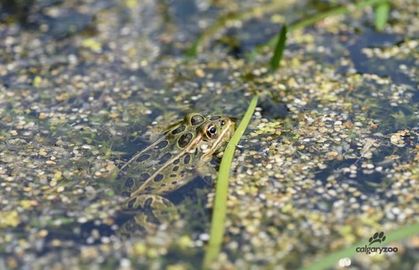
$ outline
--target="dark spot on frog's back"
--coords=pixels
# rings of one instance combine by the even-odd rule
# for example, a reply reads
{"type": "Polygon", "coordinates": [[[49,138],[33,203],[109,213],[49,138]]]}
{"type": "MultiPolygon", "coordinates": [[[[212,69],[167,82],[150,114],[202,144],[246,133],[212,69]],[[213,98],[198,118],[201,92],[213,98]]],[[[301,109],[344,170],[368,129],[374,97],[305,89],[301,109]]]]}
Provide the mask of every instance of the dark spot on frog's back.
{"type": "Polygon", "coordinates": [[[160,157],[160,159],[159,164],[163,164],[167,162],[172,156],[170,153],[166,153],[160,157]]]}
{"type": "Polygon", "coordinates": [[[184,159],[184,164],[189,164],[191,158],[189,154],[185,154],[184,158],[183,161],[184,159]]]}
{"type": "Polygon", "coordinates": [[[162,149],[166,147],[167,146],[169,142],[166,140],[164,140],[160,142],[155,146],[155,149],[162,149]]]}
{"type": "Polygon", "coordinates": [[[136,198],[134,198],[130,200],[127,205],[128,209],[129,209],[133,208],[135,201],[136,203],[136,198]]]}
{"type": "Polygon", "coordinates": [[[191,119],[191,124],[193,125],[197,125],[203,122],[204,121],[204,117],[200,115],[194,115],[191,119]]]}
{"type": "Polygon", "coordinates": [[[129,188],[129,189],[133,187],[134,185],[134,180],[132,178],[128,178],[125,182],[125,187],[129,188]]]}
{"type": "Polygon", "coordinates": [[[187,146],[190,141],[191,141],[193,137],[192,133],[185,133],[187,134],[183,134],[178,140],[178,146],[181,148],[183,148],[187,146]]]}
{"type": "Polygon", "coordinates": [[[143,181],[147,180],[150,176],[148,173],[142,173],[140,176],[140,180],[143,181]]]}
{"type": "Polygon", "coordinates": [[[180,125],[180,126],[173,130],[172,131],[171,133],[174,135],[178,134],[185,130],[186,126],[185,128],[185,125],[180,125]]]}
{"type": "Polygon", "coordinates": [[[154,181],[156,182],[160,182],[164,177],[164,175],[162,174],[158,174],[154,177],[154,181]]]}
{"type": "Polygon", "coordinates": [[[139,155],[138,162],[141,162],[146,160],[149,159],[151,155],[149,154],[144,154],[140,156],[139,155]]]}

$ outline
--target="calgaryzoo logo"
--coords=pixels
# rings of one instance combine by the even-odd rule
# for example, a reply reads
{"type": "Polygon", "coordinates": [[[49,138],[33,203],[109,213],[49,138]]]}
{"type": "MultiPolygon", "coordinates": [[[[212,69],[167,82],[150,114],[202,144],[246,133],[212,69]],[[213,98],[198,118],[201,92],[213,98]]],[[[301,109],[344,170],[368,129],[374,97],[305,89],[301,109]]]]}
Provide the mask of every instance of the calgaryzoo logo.
{"type": "Polygon", "coordinates": [[[386,240],[386,236],[385,236],[384,232],[376,232],[373,236],[369,238],[369,242],[368,246],[366,245],[363,247],[358,247],[356,248],[356,252],[369,254],[374,253],[382,254],[383,253],[394,253],[398,252],[398,248],[396,247],[382,246],[381,247],[373,246],[371,245],[378,243],[380,244],[386,240]]]}

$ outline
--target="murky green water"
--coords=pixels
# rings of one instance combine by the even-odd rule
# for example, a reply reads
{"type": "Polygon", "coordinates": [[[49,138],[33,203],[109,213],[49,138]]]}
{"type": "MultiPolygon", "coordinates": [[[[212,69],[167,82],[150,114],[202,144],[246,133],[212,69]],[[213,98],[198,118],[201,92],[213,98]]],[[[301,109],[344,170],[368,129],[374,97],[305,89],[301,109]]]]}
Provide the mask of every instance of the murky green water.
{"type": "MultiPolygon", "coordinates": [[[[274,37],[284,21],[293,22],[344,1],[283,1],[278,5],[265,1],[134,1],[0,1],[0,269],[146,268],[151,269],[195,269],[200,267],[208,237],[214,188],[200,178],[170,195],[169,199],[176,204],[181,218],[175,223],[162,223],[158,230],[126,238],[118,236],[118,228],[129,218],[122,209],[123,198],[112,189],[116,169],[149,143],[150,138],[189,112],[218,113],[240,118],[245,111],[251,95],[257,91],[263,94],[257,111],[236,153],[231,176],[225,241],[219,261],[214,263],[214,269],[292,269],[309,265],[315,260],[345,246],[368,239],[377,231],[387,231],[418,221],[418,98],[418,20],[414,12],[415,1],[403,0],[393,2],[388,26],[381,32],[374,31],[373,10],[369,8],[346,15],[329,18],[303,30],[289,33],[283,64],[277,72],[270,73],[267,67],[271,54],[270,48],[252,56],[250,51],[274,37]],[[238,17],[213,33],[207,34],[197,57],[187,57],[184,52],[224,14],[238,17]]],[[[400,251],[393,256],[357,254],[351,264],[360,269],[412,269],[417,266],[418,237],[396,243],[400,251]]]]}

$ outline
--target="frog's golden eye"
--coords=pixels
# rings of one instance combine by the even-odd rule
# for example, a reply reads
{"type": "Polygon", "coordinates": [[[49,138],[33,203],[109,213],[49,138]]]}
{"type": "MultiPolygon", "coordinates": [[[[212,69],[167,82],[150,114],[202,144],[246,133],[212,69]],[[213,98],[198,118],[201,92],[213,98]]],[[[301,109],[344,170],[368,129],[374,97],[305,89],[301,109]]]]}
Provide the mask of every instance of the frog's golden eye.
{"type": "Polygon", "coordinates": [[[206,134],[208,137],[209,138],[215,138],[217,133],[217,128],[213,125],[212,124],[208,126],[206,130],[206,134]]]}

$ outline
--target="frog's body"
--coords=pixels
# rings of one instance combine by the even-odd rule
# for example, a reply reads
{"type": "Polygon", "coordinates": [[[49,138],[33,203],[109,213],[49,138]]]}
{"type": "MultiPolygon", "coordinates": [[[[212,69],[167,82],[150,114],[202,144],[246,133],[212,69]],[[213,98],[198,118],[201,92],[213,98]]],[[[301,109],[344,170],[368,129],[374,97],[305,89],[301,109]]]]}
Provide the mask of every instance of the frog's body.
{"type": "Polygon", "coordinates": [[[157,221],[162,217],[174,212],[172,203],[163,196],[178,189],[191,181],[198,172],[207,166],[214,153],[220,152],[231,137],[234,131],[235,125],[231,118],[219,116],[206,117],[197,113],[188,113],[183,120],[169,127],[159,139],[137,154],[121,167],[118,179],[118,189],[123,195],[128,196],[126,209],[151,209],[149,215],[142,213],[138,214],[135,219],[137,224],[146,222],[150,215],[157,221]]]}

